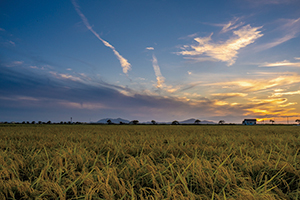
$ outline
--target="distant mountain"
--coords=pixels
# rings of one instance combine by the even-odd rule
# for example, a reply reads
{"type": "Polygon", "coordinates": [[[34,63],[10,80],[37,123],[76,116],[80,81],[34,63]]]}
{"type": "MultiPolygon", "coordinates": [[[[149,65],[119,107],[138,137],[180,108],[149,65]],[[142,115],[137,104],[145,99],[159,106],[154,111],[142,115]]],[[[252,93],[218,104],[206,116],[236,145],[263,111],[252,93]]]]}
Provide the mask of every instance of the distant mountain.
{"type": "Polygon", "coordinates": [[[97,123],[107,123],[108,120],[111,120],[112,123],[119,124],[121,122],[125,123],[129,123],[130,121],[125,119],[119,118],[114,119],[110,118],[104,118],[106,119],[102,119],[96,122],[97,123]]]}
{"type": "MultiPolygon", "coordinates": [[[[114,119],[112,118],[106,118],[102,119],[94,123],[99,123],[106,124],[108,120],[111,120],[112,123],[119,124],[121,122],[125,123],[129,123],[130,121],[125,119],[119,118],[114,119]]],[[[180,124],[194,124],[194,123],[196,119],[192,118],[190,119],[188,119],[183,121],[179,121],[180,124]]],[[[215,122],[211,121],[203,120],[199,120],[201,121],[200,124],[216,124],[215,122]]],[[[173,122],[156,122],[159,124],[170,124],[173,122]]],[[[139,122],[142,124],[153,124],[149,121],[145,122],[139,122]]]]}
{"type": "MultiPolygon", "coordinates": [[[[188,119],[183,121],[179,121],[180,124],[194,124],[194,123],[196,119],[192,118],[190,119],[188,119]]],[[[203,120],[199,120],[201,121],[200,124],[217,124],[215,122],[211,121],[203,120]]]]}

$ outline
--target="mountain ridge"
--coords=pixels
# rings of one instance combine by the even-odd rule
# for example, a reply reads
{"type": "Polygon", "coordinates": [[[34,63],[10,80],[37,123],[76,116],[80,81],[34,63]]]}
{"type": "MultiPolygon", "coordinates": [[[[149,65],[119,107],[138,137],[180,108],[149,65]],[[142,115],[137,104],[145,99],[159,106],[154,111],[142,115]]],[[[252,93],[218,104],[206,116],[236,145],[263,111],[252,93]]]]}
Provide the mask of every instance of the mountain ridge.
{"type": "MultiPolygon", "coordinates": [[[[119,124],[120,122],[127,123],[128,123],[132,120],[129,120],[121,118],[105,118],[101,119],[94,123],[101,123],[106,124],[108,120],[111,120],[112,123],[119,124]]],[[[188,119],[184,120],[178,122],[181,124],[194,124],[194,123],[196,119],[192,118],[188,119]]],[[[199,120],[202,121],[198,124],[216,124],[215,122],[207,120],[199,120]]],[[[155,123],[162,124],[170,124],[173,122],[157,122],[155,123]]],[[[141,124],[145,123],[143,124],[152,124],[152,122],[148,121],[146,122],[140,122],[141,124]]]]}

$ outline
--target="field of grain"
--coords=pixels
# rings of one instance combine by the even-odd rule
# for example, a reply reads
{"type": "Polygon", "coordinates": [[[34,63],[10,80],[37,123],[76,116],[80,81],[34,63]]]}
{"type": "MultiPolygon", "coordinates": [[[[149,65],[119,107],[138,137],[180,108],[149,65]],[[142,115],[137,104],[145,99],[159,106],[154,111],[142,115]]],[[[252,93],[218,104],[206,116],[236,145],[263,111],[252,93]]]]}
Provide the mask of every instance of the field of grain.
{"type": "Polygon", "coordinates": [[[15,125],[0,125],[0,199],[169,199],[300,199],[300,126],[236,126],[218,125],[212,126],[200,125],[194,126],[164,125],[15,125]]]}

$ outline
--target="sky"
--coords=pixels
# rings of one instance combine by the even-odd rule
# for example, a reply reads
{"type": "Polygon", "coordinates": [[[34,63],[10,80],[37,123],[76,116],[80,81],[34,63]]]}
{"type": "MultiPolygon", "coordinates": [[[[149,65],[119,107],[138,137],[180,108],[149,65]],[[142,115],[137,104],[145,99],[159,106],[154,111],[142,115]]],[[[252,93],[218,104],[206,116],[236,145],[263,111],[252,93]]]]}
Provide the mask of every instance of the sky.
{"type": "Polygon", "coordinates": [[[49,121],[56,122],[73,120],[84,122],[97,121],[103,118],[121,118],[143,122],[154,120],[158,122],[188,119],[192,118],[217,122],[222,119],[227,123],[241,123],[244,119],[255,118],[262,123],[268,123],[273,119],[277,123],[294,123],[300,116],[300,0],[227,0],[204,1],[192,0],[187,1],[173,0],[139,0],[85,1],[79,0],[63,1],[59,0],[25,1],[16,1],[1,1],[0,6],[0,121],[49,121]]]}

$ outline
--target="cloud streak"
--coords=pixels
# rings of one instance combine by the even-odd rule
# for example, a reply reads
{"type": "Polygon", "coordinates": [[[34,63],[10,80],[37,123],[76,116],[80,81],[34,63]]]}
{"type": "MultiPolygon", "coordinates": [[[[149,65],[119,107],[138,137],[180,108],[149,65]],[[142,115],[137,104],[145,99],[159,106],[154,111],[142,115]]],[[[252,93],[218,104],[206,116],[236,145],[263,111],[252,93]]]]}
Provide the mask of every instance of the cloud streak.
{"type": "Polygon", "coordinates": [[[204,86],[220,86],[224,88],[230,88],[236,91],[253,92],[272,88],[285,86],[297,83],[300,83],[300,76],[295,73],[291,75],[279,76],[275,78],[267,79],[266,78],[262,79],[250,80],[252,79],[243,79],[226,82],[222,82],[214,83],[204,84],[204,86]]]}
{"type": "MultiPolygon", "coordinates": [[[[209,57],[219,61],[226,62],[229,67],[234,64],[236,60],[238,52],[240,49],[245,47],[250,44],[256,42],[254,41],[263,36],[259,30],[259,29],[263,27],[251,27],[250,25],[246,25],[235,31],[233,31],[233,36],[225,42],[213,42],[211,36],[212,38],[213,33],[207,37],[197,37],[193,39],[199,44],[197,45],[189,45],[191,46],[185,45],[182,49],[184,50],[180,52],[179,51],[178,55],[193,56],[201,56],[205,58],[209,57]]],[[[232,29],[236,27],[231,27],[231,23],[227,24],[229,25],[223,27],[222,31],[227,31],[232,29]]],[[[193,58],[191,59],[199,59],[199,57],[193,58]]]]}
{"type": "Polygon", "coordinates": [[[223,27],[220,33],[225,33],[229,31],[233,30],[243,25],[244,23],[245,22],[241,22],[237,24],[236,24],[239,19],[240,18],[236,18],[232,21],[231,21],[223,26],[223,27]]]}
{"type": "Polygon", "coordinates": [[[157,86],[155,87],[159,88],[162,88],[164,83],[165,79],[162,75],[160,69],[160,68],[157,62],[157,59],[153,53],[153,55],[152,58],[153,56],[152,62],[153,66],[157,81],[157,86]]]}
{"type": "Polygon", "coordinates": [[[281,97],[285,95],[295,95],[300,94],[300,90],[296,91],[295,91],[280,93],[273,93],[272,96],[269,97],[281,97]]]}
{"type": "Polygon", "coordinates": [[[265,50],[279,45],[294,38],[298,36],[300,31],[300,18],[296,19],[284,19],[280,20],[281,25],[275,30],[281,32],[282,32],[283,36],[277,38],[271,42],[257,46],[255,49],[259,51],[265,50]]]}
{"type": "Polygon", "coordinates": [[[260,66],[261,67],[280,67],[284,66],[295,67],[300,67],[300,63],[298,62],[291,62],[287,60],[282,61],[273,63],[266,63],[260,66]]]}
{"type": "Polygon", "coordinates": [[[101,41],[104,45],[112,49],[112,50],[116,56],[118,60],[119,60],[125,74],[129,73],[128,72],[131,68],[131,64],[125,58],[121,56],[117,50],[109,43],[101,38],[97,32],[95,31],[94,30],[83,13],[81,12],[80,7],[77,3],[76,0],[72,0],[72,3],[76,11],[81,18],[86,27],[101,41]]]}

